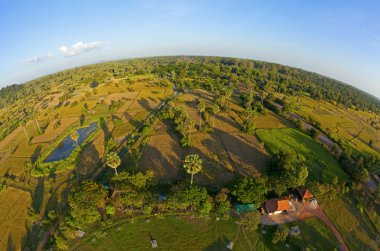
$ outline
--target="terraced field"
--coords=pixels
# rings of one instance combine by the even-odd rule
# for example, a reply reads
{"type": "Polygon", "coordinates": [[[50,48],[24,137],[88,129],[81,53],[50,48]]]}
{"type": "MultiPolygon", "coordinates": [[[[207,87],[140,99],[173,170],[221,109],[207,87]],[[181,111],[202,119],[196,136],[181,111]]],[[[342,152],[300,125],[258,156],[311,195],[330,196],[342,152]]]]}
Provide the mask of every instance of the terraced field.
{"type": "Polygon", "coordinates": [[[349,108],[345,109],[325,101],[317,101],[308,97],[304,97],[300,99],[301,101],[300,109],[296,112],[305,118],[311,117],[314,120],[319,122],[324,130],[331,133],[332,137],[335,138],[340,137],[349,141],[355,150],[368,154],[373,154],[378,155],[378,151],[380,150],[380,132],[372,125],[376,125],[380,119],[379,115],[373,113],[355,110],[349,108]],[[372,146],[369,145],[371,139],[372,141],[372,146]]]}

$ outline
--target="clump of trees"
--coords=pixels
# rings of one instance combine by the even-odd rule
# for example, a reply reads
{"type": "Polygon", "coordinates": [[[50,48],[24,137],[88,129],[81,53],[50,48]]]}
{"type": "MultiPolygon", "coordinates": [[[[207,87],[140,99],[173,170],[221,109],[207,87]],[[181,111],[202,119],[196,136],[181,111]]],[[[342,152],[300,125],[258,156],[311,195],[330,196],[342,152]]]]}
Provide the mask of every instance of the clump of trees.
{"type": "Polygon", "coordinates": [[[192,119],[190,117],[186,111],[185,108],[181,107],[182,106],[177,107],[171,102],[169,102],[165,108],[161,111],[160,118],[163,119],[170,119],[174,121],[176,131],[180,134],[180,140],[182,147],[186,147],[191,145],[191,137],[190,133],[194,130],[195,126],[195,121],[192,119]]]}
{"type": "Polygon", "coordinates": [[[309,173],[307,168],[305,164],[305,160],[303,156],[295,154],[294,152],[284,152],[282,151],[275,154],[272,158],[269,163],[269,167],[271,174],[271,178],[270,176],[272,186],[277,195],[281,195],[285,193],[289,189],[294,189],[304,185],[307,179],[309,173]]]}
{"type": "Polygon", "coordinates": [[[248,203],[254,203],[258,206],[260,206],[265,200],[265,196],[269,190],[269,186],[265,180],[257,178],[258,179],[254,179],[247,177],[243,177],[238,179],[235,183],[232,188],[231,194],[235,196],[237,200],[238,201],[245,204],[248,203]]]}
{"type": "Polygon", "coordinates": [[[278,242],[283,242],[287,239],[289,231],[289,229],[287,227],[283,226],[278,226],[276,230],[273,232],[272,237],[272,243],[275,244],[280,243],[278,242]]]}

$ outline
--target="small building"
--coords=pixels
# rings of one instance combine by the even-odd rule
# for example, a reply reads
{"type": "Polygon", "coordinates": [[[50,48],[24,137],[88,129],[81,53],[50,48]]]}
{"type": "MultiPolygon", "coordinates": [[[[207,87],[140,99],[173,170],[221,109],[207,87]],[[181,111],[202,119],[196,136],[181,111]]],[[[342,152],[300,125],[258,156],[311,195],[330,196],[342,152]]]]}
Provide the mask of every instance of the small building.
{"type": "Polygon", "coordinates": [[[268,200],[265,203],[265,209],[268,214],[268,215],[277,214],[284,212],[292,208],[288,198],[287,197],[284,197],[280,198],[276,198],[268,200]]]}
{"type": "Polygon", "coordinates": [[[313,198],[313,196],[308,189],[304,188],[298,188],[298,193],[302,201],[308,200],[313,198]]]}
{"type": "Polygon", "coordinates": [[[239,213],[243,213],[252,211],[256,210],[256,208],[255,204],[237,204],[235,207],[236,211],[239,213]]]}
{"type": "Polygon", "coordinates": [[[151,242],[152,248],[157,248],[158,246],[157,241],[154,239],[152,239],[151,242]]]}
{"type": "Polygon", "coordinates": [[[300,234],[301,232],[298,226],[295,226],[291,227],[291,228],[289,232],[289,234],[295,236],[300,234]]]}
{"type": "Polygon", "coordinates": [[[225,247],[229,250],[232,250],[233,248],[234,243],[231,241],[230,240],[227,244],[227,247],[225,247]]]}
{"type": "Polygon", "coordinates": [[[85,232],[81,230],[78,229],[76,233],[76,237],[81,238],[85,235],[85,232]]]}

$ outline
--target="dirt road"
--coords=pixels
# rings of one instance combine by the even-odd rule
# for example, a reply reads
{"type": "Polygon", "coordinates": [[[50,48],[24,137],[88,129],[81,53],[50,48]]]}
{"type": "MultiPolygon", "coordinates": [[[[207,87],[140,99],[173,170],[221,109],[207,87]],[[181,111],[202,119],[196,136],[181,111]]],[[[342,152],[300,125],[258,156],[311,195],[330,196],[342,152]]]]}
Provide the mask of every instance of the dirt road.
{"type": "Polygon", "coordinates": [[[277,225],[291,222],[305,219],[313,217],[317,217],[328,226],[340,244],[340,251],[347,251],[349,250],[342,237],[334,225],[319,206],[317,205],[313,207],[309,203],[305,203],[293,202],[297,209],[298,210],[290,211],[287,213],[283,213],[275,215],[262,215],[261,220],[261,224],[266,225],[277,225]]]}

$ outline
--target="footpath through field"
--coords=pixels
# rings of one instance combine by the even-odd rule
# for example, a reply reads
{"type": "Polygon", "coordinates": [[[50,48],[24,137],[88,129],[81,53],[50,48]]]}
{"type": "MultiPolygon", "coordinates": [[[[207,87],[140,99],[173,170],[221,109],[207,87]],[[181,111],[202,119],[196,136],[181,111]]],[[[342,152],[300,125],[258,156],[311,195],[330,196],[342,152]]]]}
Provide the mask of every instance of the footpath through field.
{"type": "Polygon", "coordinates": [[[349,249],[345,243],[343,238],[334,225],[318,205],[312,206],[308,203],[301,203],[293,201],[292,202],[296,207],[297,209],[293,211],[288,211],[287,213],[283,213],[269,216],[270,215],[261,215],[261,224],[266,225],[277,225],[305,219],[313,217],[317,217],[328,226],[338,241],[340,245],[340,251],[348,251],[349,249]]]}

